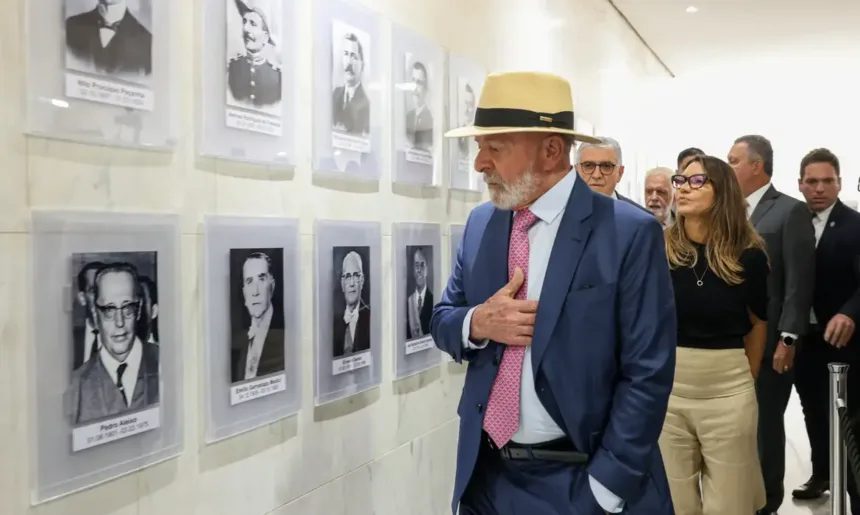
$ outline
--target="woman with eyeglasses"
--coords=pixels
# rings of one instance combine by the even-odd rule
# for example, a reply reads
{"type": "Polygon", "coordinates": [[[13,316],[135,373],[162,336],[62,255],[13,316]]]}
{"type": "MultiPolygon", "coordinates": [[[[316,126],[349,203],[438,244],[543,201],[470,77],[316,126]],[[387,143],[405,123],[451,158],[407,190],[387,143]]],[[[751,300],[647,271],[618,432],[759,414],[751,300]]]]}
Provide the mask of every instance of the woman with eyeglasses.
{"type": "Polygon", "coordinates": [[[674,286],[678,327],[675,380],[660,441],[676,515],[752,515],[765,505],[765,492],[757,452],[757,402],[754,382],[762,359],[766,337],[767,282],[769,267],[763,242],[746,217],[746,202],[733,170],[726,162],[711,156],[696,156],[682,172],[672,177],[678,218],[665,232],[666,250],[674,286]]]}

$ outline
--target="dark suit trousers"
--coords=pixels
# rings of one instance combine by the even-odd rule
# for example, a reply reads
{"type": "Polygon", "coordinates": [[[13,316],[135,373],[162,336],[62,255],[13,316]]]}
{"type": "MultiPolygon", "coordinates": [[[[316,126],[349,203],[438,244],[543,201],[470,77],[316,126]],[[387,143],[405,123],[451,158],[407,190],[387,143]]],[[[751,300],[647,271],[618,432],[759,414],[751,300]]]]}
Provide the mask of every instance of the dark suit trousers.
{"type": "Polygon", "coordinates": [[[756,392],[759,406],[758,429],[758,449],[767,498],[766,511],[777,511],[784,498],[785,454],[785,434],[784,415],[790,398],[794,377],[794,369],[780,375],[773,368],[773,355],[765,354],[756,383],[756,392]]]}
{"type": "Polygon", "coordinates": [[[585,467],[565,463],[534,460],[525,461],[503,460],[492,450],[485,446],[480,451],[475,470],[461,500],[459,515],[604,515],[604,511],[597,503],[591,491],[585,467]]]}
{"type": "MultiPolygon", "coordinates": [[[[847,410],[853,419],[860,410],[860,363],[856,350],[836,349],[823,340],[823,326],[811,326],[809,335],[798,357],[796,375],[796,386],[801,402],[811,449],[812,473],[815,479],[829,480],[829,439],[830,435],[829,412],[829,376],[828,363],[837,362],[849,364],[847,383],[847,410]]],[[[860,501],[850,467],[848,467],[848,491],[851,498],[854,514],[860,514],[860,501]]]]}

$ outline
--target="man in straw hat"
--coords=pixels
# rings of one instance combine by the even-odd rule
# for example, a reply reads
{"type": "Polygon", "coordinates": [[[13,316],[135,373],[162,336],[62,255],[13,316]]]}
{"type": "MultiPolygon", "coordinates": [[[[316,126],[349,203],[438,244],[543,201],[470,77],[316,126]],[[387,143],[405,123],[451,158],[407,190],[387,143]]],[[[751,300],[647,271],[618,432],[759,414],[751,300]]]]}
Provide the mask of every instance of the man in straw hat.
{"type": "Polygon", "coordinates": [[[471,211],[444,296],[433,312],[430,329],[437,345],[459,362],[470,362],[459,407],[460,435],[452,509],[463,515],[592,515],[604,512],[661,515],[674,513],[658,443],[673,382],[676,327],[674,299],[660,225],[653,215],[594,192],[571,170],[570,153],[574,140],[596,141],[573,130],[572,94],[567,80],[550,74],[516,72],[489,75],[481,94],[473,125],[448,132],[447,137],[476,137],[479,149],[474,168],[483,175],[492,201],[471,211]]]}

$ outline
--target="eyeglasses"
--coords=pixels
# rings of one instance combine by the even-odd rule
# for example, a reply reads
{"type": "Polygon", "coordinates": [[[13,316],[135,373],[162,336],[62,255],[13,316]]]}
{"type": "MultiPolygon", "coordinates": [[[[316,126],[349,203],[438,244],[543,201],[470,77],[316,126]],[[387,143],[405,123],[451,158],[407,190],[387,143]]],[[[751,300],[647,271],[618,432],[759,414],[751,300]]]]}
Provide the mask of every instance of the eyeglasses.
{"type": "Polygon", "coordinates": [[[363,276],[363,274],[359,272],[354,272],[356,273],[350,273],[342,274],[341,279],[345,282],[356,281],[356,282],[360,281],[363,276]]]}
{"type": "Polygon", "coordinates": [[[686,176],[679,174],[672,176],[672,183],[674,188],[677,189],[681,187],[685,184],[689,184],[691,189],[698,189],[705,185],[709,180],[708,176],[704,174],[697,174],[686,176]]]}
{"type": "Polygon", "coordinates": [[[593,174],[596,169],[600,169],[601,174],[605,175],[609,175],[614,172],[618,165],[614,163],[610,162],[593,162],[587,161],[579,164],[580,170],[588,175],[593,174]]]}
{"type": "Polygon", "coordinates": [[[140,306],[140,302],[131,303],[125,304],[118,308],[114,306],[104,306],[96,304],[96,307],[106,320],[114,320],[118,311],[124,319],[131,319],[136,317],[140,306]]]}

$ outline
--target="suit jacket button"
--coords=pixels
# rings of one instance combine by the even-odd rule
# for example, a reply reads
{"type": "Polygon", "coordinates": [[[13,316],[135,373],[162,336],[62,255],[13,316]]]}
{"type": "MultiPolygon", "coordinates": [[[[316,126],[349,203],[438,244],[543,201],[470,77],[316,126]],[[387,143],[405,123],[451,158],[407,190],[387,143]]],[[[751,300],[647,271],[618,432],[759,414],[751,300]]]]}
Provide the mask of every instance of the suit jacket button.
{"type": "Polygon", "coordinates": [[[482,403],[478,403],[476,407],[477,407],[477,411],[480,413],[481,411],[482,413],[483,407],[482,403]]]}

